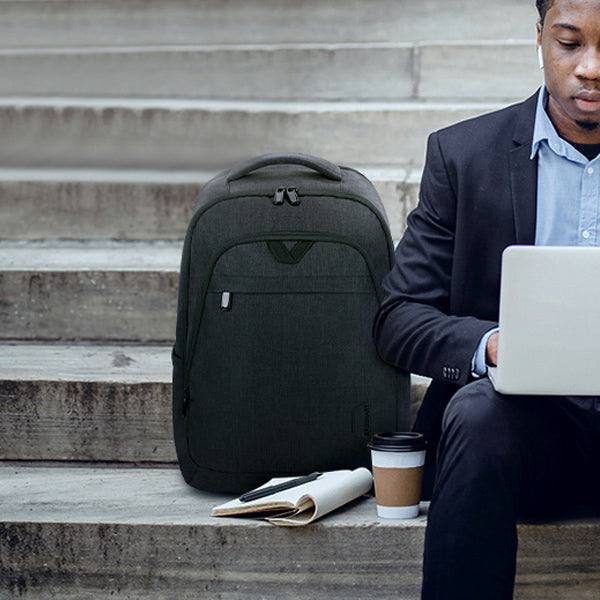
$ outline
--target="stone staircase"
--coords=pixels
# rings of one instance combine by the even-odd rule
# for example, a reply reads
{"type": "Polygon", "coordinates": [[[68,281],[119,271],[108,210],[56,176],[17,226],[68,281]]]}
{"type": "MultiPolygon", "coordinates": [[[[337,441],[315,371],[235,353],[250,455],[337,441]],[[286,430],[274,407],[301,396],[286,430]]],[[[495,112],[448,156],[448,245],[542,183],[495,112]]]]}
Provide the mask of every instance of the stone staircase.
{"type": "MultiPolygon", "coordinates": [[[[411,0],[218,0],[161,2],[157,0],[0,0],[0,339],[0,599],[39,599],[298,598],[418,598],[427,502],[418,520],[378,522],[373,499],[359,501],[304,530],[285,530],[261,523],[209,518],[209,508],[225,498],[188,488],[178,473],[172,439],[170,404],[170,346],[173,342],[181,244],[196,191],[218,171],[243,158],[269,151],[304,151],[361,169],[375,184],[386,204],[394,239],[401,238],[408,212],[415,206],[427,133],[444,125],[485,112],[530,94],[540,82],[533,45],[534,4],[523,0],[475,1],[411,0]]],[[[573,519],[552,523],[520,523],[517,599],[597,599],[600,586],[600,524],[594,519],[573,519]]],[[[428,381],[413,377],[413,415],[428,381]]]]}

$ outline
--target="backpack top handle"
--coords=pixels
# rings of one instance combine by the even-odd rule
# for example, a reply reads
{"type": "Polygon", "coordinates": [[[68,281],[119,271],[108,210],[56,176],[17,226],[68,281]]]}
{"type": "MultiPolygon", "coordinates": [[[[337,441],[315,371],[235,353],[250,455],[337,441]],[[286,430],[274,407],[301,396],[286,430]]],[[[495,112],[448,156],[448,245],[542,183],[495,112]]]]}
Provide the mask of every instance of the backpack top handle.
{"type": "Polygon", "coordinates": [[[327,178],[336,181],[342,181],[342,173],[340,168],[336,165],[328,161],[321,158],[306,154],[298,153],[269,153],[252,158],[232,168],[227,175],[227,183],[231,182],[241,178],[253,171],[266,166],[278,164],[290,164],[306,166],[316,171],[327,178]]]}

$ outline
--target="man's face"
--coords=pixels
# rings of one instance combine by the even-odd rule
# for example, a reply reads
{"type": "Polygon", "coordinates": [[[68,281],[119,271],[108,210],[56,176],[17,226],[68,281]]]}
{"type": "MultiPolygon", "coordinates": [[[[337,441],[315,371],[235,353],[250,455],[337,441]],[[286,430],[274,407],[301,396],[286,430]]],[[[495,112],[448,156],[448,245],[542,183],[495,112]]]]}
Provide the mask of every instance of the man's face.
{"type": "Polygon", "coordinates": [[[587,137],[592,134],[597,137],[600,133],[600,0],[554,0],[546,15],[543,25],[538,25],[537,41],[543,50],[545,82],[550,96],[549,111],[560,133],[570,135],[572,139],[583,136],[587,137]]]}

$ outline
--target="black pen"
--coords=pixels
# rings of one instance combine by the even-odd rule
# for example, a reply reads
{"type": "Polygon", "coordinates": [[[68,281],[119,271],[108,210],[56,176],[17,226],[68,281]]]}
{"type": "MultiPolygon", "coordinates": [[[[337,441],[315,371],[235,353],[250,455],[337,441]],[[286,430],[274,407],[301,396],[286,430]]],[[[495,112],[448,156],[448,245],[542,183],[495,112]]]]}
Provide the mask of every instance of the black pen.
{"type": "Polygon", "coordinates": [[[319,472],[314,472],[309,475],[300,477],[278,484],[248,492],[239,497],[239,502],[246,502],[274,494],[275,493],[301,485],[308,482],[316,480],[323,473],[319,472]]]}

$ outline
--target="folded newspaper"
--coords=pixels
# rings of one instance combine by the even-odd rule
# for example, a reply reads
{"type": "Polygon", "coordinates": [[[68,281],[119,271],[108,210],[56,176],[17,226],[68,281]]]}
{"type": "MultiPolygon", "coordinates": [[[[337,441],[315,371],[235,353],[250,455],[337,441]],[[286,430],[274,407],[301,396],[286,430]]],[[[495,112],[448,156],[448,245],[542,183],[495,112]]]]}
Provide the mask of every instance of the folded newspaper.
{"type": "MultiPolygon", "coordinates": [[[[371,472],[363,467],[355,469],[325,472],[316,480],[249,502],[240,502],[238,498],[213,508],[211,516],[257,518],[266,520],[276,525],[287,526],[301,526],[310,523],[341,506],[369,492],[372,488],[373,478],[371,472]]],[[[284,482],[296,477],[272,478],[257,489],[284,482]]]]}

